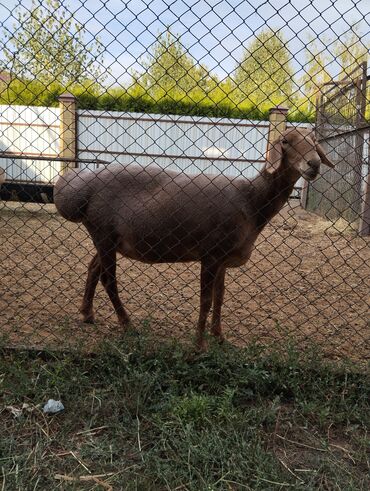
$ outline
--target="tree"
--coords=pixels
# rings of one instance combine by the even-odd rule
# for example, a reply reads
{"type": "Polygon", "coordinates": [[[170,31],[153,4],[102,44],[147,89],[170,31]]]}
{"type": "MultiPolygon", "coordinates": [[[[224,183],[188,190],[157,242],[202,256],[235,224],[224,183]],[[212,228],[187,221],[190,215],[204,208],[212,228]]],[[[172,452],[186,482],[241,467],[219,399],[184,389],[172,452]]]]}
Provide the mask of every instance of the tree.
{"type": "MultiPolygon", "coordinates": [[[[344,78],[356,70],[362,62],[367,60],[370,47],[367,39],[363,35],[360,30],[360,23],[356,23],[351,25],[348,31],[342,36],[335,41],[333,51],[335,55],[337,63],[340,65],[340,74],[341,78],[344,78]]],[[[357,74],[354,76],[358,76],[358,72],[357,74]]]]}
{"type": "MultiPolygon", "coordinates": [[[[306,53],[305,72],[301,79],[301,84],[302,90],[311,110],[315,107],[316,99],[320,92],[320,88],[325,84],[333,80],[336,71],[341,79],[351,74],[359,67],[362,62],[366,60],[369,52],[369,47],[368,43],[364,37],[359,31],[359,23],[354,23],[347,32],[334,40],[333,38],[324,38],[319,41],[313,37],[309,38],[306,47],[306,53]]],[[[360,76],[357,70],[355,77],[360,76]]]]}
{"type": "Polygon", "coordinates": [[[288,101],[292,94],[294,85],[293,78],[293,69],[291,65],[292,56],[288,49],[281,33],[268,28],[260,32],[250,43],[243,55],[242,60],[235,71],[234,79],[236,87],[234,92],[237,104],[246,101],[257,105],[266,102],[275,104],[288,101]]]}
{"type": "Polygon", "coordinates": [[[301,79],[301,90],[304,96],[304,102],[307,102],[310,110],[314,108],[316,104],[316,99],[320,92],[321,87],[332,79],[328,68],[333,60],[331,53],[327,49],[326,47],[331,44],[330,39],[322,39],[320,43],[316,38],[312,37],[308,39],[305,51],[306,59],[304,73],[301,79]]]}
{"type": "Polygon", "coordinates": [[[76,21],[66,5],[61,0],[32,0],[32,6],[30,10],[21,5],[15,10],[16,22],[12,33],[3,28],[3,33],[6,38],[4,44],[5,67],[12,75],[21,79],[37,80],[47,85],[55,81],[66,86],[76,83],[81,83],[89,79],[101,78],[101,70],[98,64],[102,62],[102,46],[99,40],[92,41],[87,47],[84,41],[84,27],[76,21]]]}
{"type": "Polygon", "coordinates": [[[217,85],[217,81],[215,77],[211,76],[207,68],[197,63],[189,54],[182,44],[179,36],[174,36],[168,28],[165,32],[159,35],[146,60],[141,63],[144,69],[143,73],[133,73],[134,82],[133,86],[140,86],[144,92],[157,101],[163,98],[171,98],[175,100],[180,100],[187,97],[194,100],[200,100],[205,97],[207,93],[217,85]]]}

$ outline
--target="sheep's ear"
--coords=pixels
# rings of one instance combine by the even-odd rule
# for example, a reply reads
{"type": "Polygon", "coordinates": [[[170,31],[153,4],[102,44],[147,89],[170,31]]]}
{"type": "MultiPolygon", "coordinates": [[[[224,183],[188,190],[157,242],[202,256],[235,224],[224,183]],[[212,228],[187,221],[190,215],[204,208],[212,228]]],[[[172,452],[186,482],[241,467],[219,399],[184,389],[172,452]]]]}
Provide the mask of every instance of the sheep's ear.
{"type": "Polygon", "coordinates": [[[282,157],[283,153],[281,141],[280,139],[272,143],[269,147],[266,158],[267,163],[266,167],[266,171],[271,174],[278,170],[282,163],[282,157]]]}
{"type": "Polygon", "coordinates": [[[316,150],[323,164],[327,165],[329,167],[334,168],[335,166],[329,159],[326,155],[325,151],[319,143],[316,143],[316,150]]]}

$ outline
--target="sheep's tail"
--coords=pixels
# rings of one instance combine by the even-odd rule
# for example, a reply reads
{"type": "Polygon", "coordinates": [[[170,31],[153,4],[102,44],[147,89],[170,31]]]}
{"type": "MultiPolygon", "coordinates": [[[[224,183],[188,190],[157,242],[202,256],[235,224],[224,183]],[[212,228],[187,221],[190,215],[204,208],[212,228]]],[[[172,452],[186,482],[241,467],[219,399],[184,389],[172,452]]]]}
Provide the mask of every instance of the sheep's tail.
{"type": "Polygon", "coordinates": [[[78,169],[72,169],[58,179],[54,187],[54,203],[61,216],[67,220],[74,222],[81,222],[86,215],[86,211],[89,201],[90,196],[89,175],[89,171],[82,171],[78,169]]]}

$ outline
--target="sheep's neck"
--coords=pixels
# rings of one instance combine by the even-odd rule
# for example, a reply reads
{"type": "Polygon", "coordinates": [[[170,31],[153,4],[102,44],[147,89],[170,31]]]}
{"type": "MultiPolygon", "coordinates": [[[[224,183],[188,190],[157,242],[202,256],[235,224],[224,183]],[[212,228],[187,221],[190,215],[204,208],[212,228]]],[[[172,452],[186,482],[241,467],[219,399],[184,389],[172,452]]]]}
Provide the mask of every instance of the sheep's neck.
{"type": "Polygon", "coordinates": [[[293,190],[295,184],[297,180],[296,176],[292,176],[288,171],[277,171],[272,174],[268,174],[264,169],[259,176],[251,182],[251,186],[253,186],[253,194],[254,198],[253,202],[254,208],[254,212],[257,223],[257,229],[262,230],[267,223],[278,213],[288,200],[293,190]]]}

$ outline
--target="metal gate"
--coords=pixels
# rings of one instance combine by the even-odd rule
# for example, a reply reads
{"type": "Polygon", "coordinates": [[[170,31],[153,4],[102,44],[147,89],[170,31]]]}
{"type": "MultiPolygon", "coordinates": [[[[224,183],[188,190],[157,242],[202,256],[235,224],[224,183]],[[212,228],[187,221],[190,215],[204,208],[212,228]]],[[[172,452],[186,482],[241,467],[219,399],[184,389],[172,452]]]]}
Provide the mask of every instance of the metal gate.
{"type": "Polygon", "coordinates": [[[327,152],[330,158],[336,165],[335,169],[326,170],[314,183],[307,184],[303,197],[303,207],[333,221],[342,218],[357,228],[362,235],[370,235],[369,134],[369,124],[366,120],[367,82],[370,77],[367,76],[367,63],[364,62],[342,80],[329,82],[322,87],[321,92],[317,100],[316,117],[316,136],[327,152]]]}

